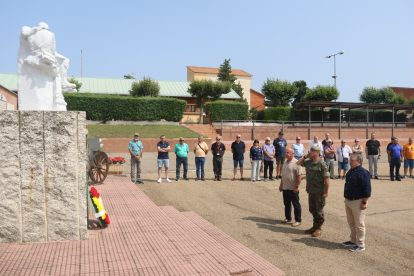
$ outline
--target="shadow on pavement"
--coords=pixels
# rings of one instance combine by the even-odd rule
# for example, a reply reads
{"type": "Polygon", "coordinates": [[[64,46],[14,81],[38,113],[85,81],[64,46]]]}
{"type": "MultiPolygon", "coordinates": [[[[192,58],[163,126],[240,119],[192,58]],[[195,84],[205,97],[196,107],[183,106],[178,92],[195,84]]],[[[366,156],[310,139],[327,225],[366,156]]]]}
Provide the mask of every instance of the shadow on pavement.
{"type": "Polygon", "coordinates": [[[254,217],[251,216],[249,217],[242,218],[242,220],[249,220],[260,223],[273,224],[285,224],[283,223],[279,220],[275,220],[266,218],[254,217]]]}
{"type": "Polygon", "coordinates": [[[285,224],[289,227],[282,227],[271,225],[259,223],[257,223],[257,226],[261,229],[265,229],[269,230],[273,232],[277,232],[293,234],[305,234],[304,230],[302,230],[295,228],[291,227],[291,225],[289,224],[285,224]]]}
{"type": "Polygon", "coordinates": [[[344,249],[348,249],[349,251],[349,247],[347,248],[343,246],[339,243],[336,243],[319,239],[320,238],[312,238],[308,237],[310,238],[293,239],[292,241],[295,242],[299,242],[304,244],[308,246],[317,247],[331,250],[344,249]]]}

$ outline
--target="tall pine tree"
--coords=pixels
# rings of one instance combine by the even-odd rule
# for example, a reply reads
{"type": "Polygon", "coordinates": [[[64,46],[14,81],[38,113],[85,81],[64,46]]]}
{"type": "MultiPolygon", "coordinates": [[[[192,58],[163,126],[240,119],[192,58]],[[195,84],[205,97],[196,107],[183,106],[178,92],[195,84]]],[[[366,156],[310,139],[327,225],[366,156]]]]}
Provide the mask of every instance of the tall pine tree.
{"type": "Polygon", "coordinates": [[[235,100],[238,102],[242,102],[247,103],[247,101],[244,97],[243,89],[239,81],[238,84],[235,83],[237,79],[235,75],[232,72],[230,63],[230,59],[225,59],[225,61],[220,66],[220,70],[217,76],[218,76],[218,80],[223,82],[227,82],[231,83],[232,87],[232,88],[240,97],[240,99],[235,100]]]}

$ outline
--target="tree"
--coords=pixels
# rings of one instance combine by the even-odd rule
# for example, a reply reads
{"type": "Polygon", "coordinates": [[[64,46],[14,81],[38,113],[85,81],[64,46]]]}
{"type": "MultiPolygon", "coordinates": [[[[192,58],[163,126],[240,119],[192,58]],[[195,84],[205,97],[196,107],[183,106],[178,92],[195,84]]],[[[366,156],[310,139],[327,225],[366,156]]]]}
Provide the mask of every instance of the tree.
{"type": "Polygon", "coordinates": [[[288,106],[292,99],[292,98],[296,96],[298,89],[295,85],[286,80],[281,80],[272,78],[272,79],[267,78],[267,80],[263,83],[261,91],[266,97],[267,101],[266,100],[265,105],[273,107],[282,106],[288,106]]]}
{"type": "Polygon", "coordinates": [[[339,92],[337,88],[335,86],[327,85],[325,86],[321,85],[317,85],[317,86],[313,88],[308,90],[304,98],[305,101],[330,101],[337,100],[339,96],[339,92]]]}
{"type": "Polygon", "coordinates": [[[234,74],[231,74],[232,72],[230,64],[230,59],[225,59],[225,61],[220,65],[220,69],[218,74],[217,76],[219,81],[225,82],[229,82],[232,84],[234,84],[237,78],[236,77],[234,74]]]}
{"type": "Polygon", "coordinates": [[[230,59],[225,59],[225,61],[220,65],[220,69],[218,74],[217,76],[219,81],[223,82],[227,82],[231,83],[232,87],[232,88],[240,97],[240,99],[235,100],[238,102],[242,102],[247,103],[247,101],[244,97],[243,88],[240,83],[239,81],[238,84],[235,83],[237,79],[235,75],[230,73],[232,73],[230,62],[230,59]]]}
{"type": "Polygon", "coordinates": [[[306,94],[309,89],[307,86],[306,82],[303,80],[299,80],[301,81],[296,81],[292,83],[298,88],[298,92],[294,98],[292,105],[297,104],[303,102],[304,102],[304,98],[306,94]]]}
{"type": "Polygon", "coordinates": [[[68,78],[68,82],[72,83],[76,85],[76,88],[75,88],[77,91],[78,93],[82,85],[82,83],[81,83],[72,76],[69,80],[68,78]]]}
{"type": "Polygon", "coordinates": [[[395,93],[388,87],[384,86],[384,87],[377,88],[373,87],[365,87],[362,92],[359,96],[359,100],[362,102],[367,103],[379,103],[377,104],[386,103],[391,103],[395,95],[395,93]]]}
{"type": "Polygon", "coordinates": [[[390,103],[395,104],[405,104],[409,101],[401,94],[395,94],[393,98],[390,102],[390,103]]]}
{"type": "Polygon", "coordinates": [[[414,105],[414,97],[413,96],[409,98],[408,104],[413,105],[414,105]]]}
{"type": "Polygon", "coordinates": [[[158,97],[160,92],[160,87],[157,81],[154,80],[149,77],[147,79],[145,76],[141,79],[143,80],[135,81],[133,82],[129,91],[130,94],[135,97],[142,97],[147,96],[154,97],[158,97]]]}
{"type": "Polygon", "coordinates": [[[195,80],[189,83],[188,93],[195,98],[195,103],[199,110],[200,114],[200,123],[202,118],[202,109],[204,105],[207,100],[213,101],[217,101],[223,94],[228,94],[231,90],[231,84],[228,82],[214,82],[211,80],[202,79],[204,80],[195,80]]]}

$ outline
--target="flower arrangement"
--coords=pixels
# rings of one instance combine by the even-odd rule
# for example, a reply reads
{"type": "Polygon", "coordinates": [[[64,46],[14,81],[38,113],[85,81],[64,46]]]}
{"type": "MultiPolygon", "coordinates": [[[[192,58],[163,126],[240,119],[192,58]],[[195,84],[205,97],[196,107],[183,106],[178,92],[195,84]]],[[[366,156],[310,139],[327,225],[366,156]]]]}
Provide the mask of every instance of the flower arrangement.
{"type": "Polygon", "coordinates": [[[124,157],[115,157],[113,158],[109,157],[109,164],[123,164],[127,162],[125,160],[124,157]]]}
{"type": "Polygon", "coordinates": [[[110,224],[110,222],[109,217],[104,208],[101,197],[97,190],[96,190],[93,186],[89,192],[89,199],[94,210],[95,214],[95,216],[102,227],[110,224]]]}

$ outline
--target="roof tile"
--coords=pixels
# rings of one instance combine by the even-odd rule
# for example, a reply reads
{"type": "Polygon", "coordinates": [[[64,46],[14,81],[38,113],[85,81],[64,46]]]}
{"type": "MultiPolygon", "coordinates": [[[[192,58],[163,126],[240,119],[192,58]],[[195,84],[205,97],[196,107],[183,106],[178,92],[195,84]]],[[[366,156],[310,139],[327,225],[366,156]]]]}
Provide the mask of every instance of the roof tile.
{"type": "MultiPolygon", "coordinates": [[[[191,66],[186,66],[187,68],[196,73],[201,73],[214,74],[218,74],[220,69],[218,68],[201,67],[191,66]]],[[[250,77],[254,75],[252,75],[242,70],[235,69],[231,69],[232,73],[233,74],[237,76],[248,76],[250,77]]]]}

